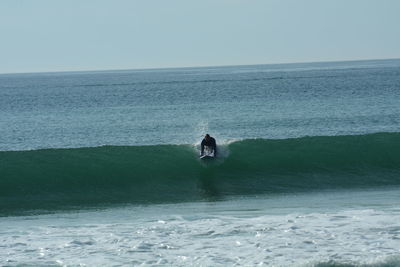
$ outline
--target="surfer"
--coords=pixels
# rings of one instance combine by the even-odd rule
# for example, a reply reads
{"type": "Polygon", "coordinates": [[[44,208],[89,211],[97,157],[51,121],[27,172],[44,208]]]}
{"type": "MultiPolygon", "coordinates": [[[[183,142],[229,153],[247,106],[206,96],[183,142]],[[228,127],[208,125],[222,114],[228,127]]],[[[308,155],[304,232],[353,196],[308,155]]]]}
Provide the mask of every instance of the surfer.
{"type": "Polygon", "coordinates": [[[214,157],[218,156],[217,155],[217,151],[216,140],[208,134],[207,133],[201,143],[201,156],[205,155],[204,154],[204,148],[207,147],[210,151],[214,153],[214,157]]]}

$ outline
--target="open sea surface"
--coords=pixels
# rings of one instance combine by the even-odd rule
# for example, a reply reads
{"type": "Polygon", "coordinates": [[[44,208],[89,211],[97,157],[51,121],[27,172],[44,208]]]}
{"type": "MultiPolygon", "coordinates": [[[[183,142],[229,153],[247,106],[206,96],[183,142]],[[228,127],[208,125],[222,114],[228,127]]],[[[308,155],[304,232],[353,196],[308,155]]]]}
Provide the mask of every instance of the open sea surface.
{"type": "Polygon", "coordinates": [[[400,60],[388,60],[168,69],[16,74],[0,74],[0,266],[339,266],[400,266],[400,60]],[[199,143],[206,132],[216,138],[220,156],[212,161],[199,161],[199,143]]]}

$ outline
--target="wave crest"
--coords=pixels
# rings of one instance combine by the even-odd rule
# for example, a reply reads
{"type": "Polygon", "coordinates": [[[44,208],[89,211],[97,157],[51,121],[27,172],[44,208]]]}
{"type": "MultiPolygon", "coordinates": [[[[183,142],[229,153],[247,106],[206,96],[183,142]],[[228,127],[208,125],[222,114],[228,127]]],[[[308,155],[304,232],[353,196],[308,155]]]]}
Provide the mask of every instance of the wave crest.
{"type": "Polygon", "coordinates": [[[400,185],[400,133],[378,133],[366,135],[310,137],[276,140],[259,139],[235,141],[221,147],[226,156],[211,162],[203,162],[198,159],[198,151],[191,145],[117,146],[65,149],[50,149],[27,151],[0,151],[0,211],[19,209],[48,209],[53,207],[90,205],[109,203],[159,203],[175,201],[191,201],[235,195],[261,194],[361,187],[400,185]]]}

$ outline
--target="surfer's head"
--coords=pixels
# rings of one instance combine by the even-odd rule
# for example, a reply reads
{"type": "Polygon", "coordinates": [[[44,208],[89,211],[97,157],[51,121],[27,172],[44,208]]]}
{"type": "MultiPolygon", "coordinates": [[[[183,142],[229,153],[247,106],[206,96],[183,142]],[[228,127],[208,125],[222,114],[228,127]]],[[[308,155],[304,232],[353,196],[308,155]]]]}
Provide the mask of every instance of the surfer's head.
{"type": "Polygon", "coordinates": [[[207,140],[211,137],[210,136],[209,134],[206,134],[204,138],[207,140]]]}

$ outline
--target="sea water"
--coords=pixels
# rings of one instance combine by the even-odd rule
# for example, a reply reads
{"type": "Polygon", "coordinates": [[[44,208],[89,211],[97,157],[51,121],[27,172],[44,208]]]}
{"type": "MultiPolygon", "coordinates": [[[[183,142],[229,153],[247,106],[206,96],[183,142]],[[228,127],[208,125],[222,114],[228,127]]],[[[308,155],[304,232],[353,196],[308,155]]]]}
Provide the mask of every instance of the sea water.
{"type": "Polygon", "coordinates": [[[372,61],[170,69],[22,74],[0,74],[0,266],[32,265],[49,266],[129,266],[133,265],[200,266],[400,266],[400,60],[378,60],[372,61]],[[215,137],[219,146],[219,158],[211,162],[198,160],[198,145],[205,132],[215,137]]]}

